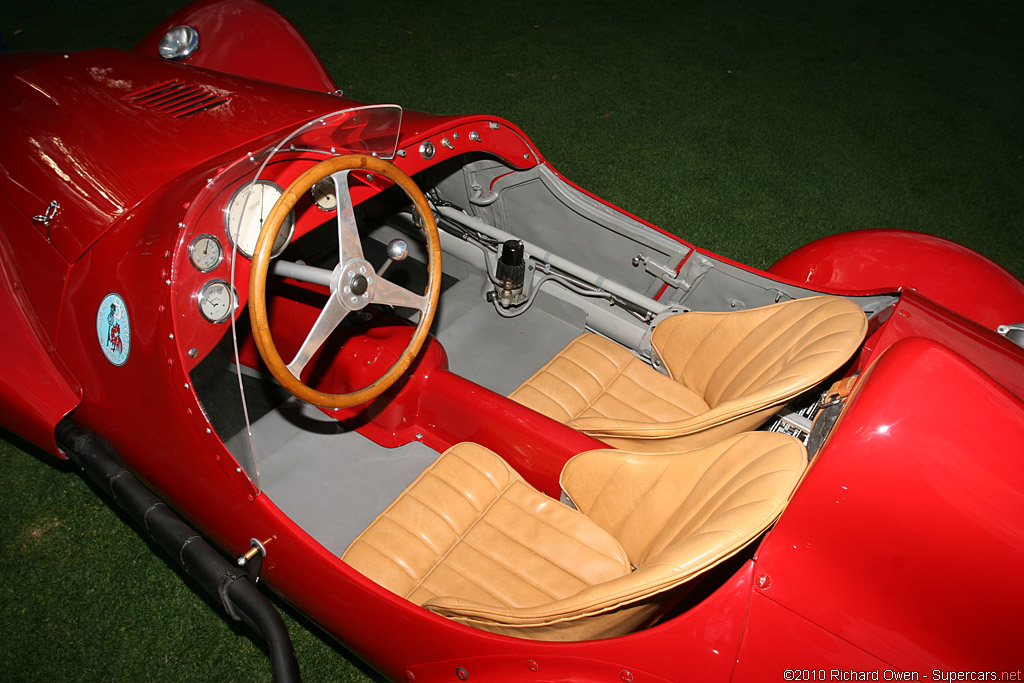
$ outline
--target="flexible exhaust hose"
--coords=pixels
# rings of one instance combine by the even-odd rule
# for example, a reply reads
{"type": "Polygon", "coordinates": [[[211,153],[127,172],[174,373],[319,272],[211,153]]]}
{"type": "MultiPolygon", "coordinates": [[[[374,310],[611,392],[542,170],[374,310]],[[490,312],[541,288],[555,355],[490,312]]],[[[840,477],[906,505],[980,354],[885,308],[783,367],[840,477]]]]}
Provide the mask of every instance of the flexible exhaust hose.
{"type": "Polygon", "coordinates": [[[67,418],[56,427],[56,441],[71,461],[78,465],[101,490],[108,495],[191,577],[208,593],[221,602],[228,614],[252,627],[267,643],[274,680],[283,683],[299,680],[298,666],[288,631],[279,613],[249,578],[197,533],[187,525],[159,498],[154,494],[92,433],[67,418]]]}

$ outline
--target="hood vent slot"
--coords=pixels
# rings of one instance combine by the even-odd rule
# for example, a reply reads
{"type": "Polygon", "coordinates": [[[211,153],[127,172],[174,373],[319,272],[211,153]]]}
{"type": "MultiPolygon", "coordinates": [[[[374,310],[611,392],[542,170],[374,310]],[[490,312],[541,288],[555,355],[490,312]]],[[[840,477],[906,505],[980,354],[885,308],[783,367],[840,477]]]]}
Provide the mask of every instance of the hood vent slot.
{"type": "Polygon", "coordinates": [[[177,118],[183,118],[199,112],[211,109],[228,102],[228,98],[199,86],[186,84],[178,79],[174,79],[130,93],[122,98],[144,107],[157,110],[177,118]]]}

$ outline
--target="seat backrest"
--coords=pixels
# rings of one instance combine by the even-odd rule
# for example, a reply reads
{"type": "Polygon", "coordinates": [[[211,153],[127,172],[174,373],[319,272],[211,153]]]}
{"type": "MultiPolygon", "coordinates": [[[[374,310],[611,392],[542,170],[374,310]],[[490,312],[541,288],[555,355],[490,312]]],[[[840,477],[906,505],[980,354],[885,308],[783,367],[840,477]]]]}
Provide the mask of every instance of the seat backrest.
{"type": "Polygon", "coordinates": [[[702,449],[669,455],[606,450],[585,452],[569,461],[562,472],[562,486],[579,510],[617,539],[638,571],[658,567],[657,572],[686,577],[705,570],[727,558],[762,533],[778,518],[807,465],[806,451],[799,441],[786,435],[770,432],[743,433],[702,449]]]}
{"type": "Polygon", "coordinates": [[[847,299],[831,296],[814,296],[748,310],[724,312],[689,312],[667,318],[656,327],[652,335],[652,343],[672,377],[703,397],[712,409],[731,401],[754,405],[769,405],[782,403],[823,380],[849,360],[864,338],[867,328],[866,316],[858,305],[847,299]]]}

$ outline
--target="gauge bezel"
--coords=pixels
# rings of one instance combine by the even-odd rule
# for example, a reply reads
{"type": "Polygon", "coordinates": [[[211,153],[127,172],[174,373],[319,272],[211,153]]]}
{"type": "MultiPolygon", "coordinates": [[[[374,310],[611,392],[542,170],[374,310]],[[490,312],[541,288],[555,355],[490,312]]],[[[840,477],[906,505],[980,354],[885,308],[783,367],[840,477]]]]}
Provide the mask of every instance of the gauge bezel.
{"type": "MultiPolygon", "coordinates": [[[[223,225],[226,237],[230,245],[247,259],[252,259],[252,253],[245,250],[241,244],[237,244],[232,234],[231,223],[232,207],[243,193],[248,193],[253,186],[258,185],[273,189],[280,199],[284,192],[283,188],[275,182],[264,179],[259,179],[254,181],[245,183],[233,192],[223,209],[223,225]]],[[[284,220],[278,235],[278,239],[286,231],[287,237],[281,244],[281,246],[272,252],[271,258],[275,258],[281,254],[291,242],[295,226],[295,220],[294,211],[290,211],[284,220]]],[[[260,222],[260,231],[262,226],[265,215],[260,222]]],[[[244,214],[244,208],[239,220],[244,214]]]]}
{"type": "Polygon", "coordinates": [[[220,241],[215,235],[208,233],[203,233],[196,236],[190,243],[188,247],[188,254],[191,265],[198,271],[202,273],[209,273],[216,269],[224,261],[224,248],[220,241]],[[217,246],[217,257],[216,262],[211,266],[205,268],[200,266],[194,253],[196,248],[200,241],[206,239],[211,240],[217,246]]]}
{"type": "Polygon", "coordinates": [[[310,193],[313,199],[314,205],[320,210],[327,213],[336,211],[338,206],[337,189],[331,175],[320,180],[310,188],[310,193]],[[323,183],[329,183],[332,191],[329,195],[320,188],[323,183]],[[333,196],[333,202],[327,206],[324,205],[328,196],[333,196]]]}
{"type": "Polygon", "coordinates": [[[195,300],[196,308],[200,316],[209,323],[216,324],[221,324],[230,319],[237,309],[238,305],[238,297],[237,292],[228,281],[221,278],[215,278],[205,282],[195,295],[195,300]],[[207,292],[215,285],[223,285],[227,290],[231,297],[231,304],[224,315],[217,319],[212,318],[205,313],[202,304],[207,292]]]}

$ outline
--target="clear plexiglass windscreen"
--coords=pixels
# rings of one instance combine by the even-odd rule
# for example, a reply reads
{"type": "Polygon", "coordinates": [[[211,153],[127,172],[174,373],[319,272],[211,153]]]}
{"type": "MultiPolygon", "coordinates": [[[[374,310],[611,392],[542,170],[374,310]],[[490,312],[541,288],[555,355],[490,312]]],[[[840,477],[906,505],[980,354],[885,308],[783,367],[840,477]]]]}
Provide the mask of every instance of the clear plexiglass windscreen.
{"type": "MultiPolygon", "coordinates": [[[[343,154],[358,153],[391,160],[396,154],[403,110],[395,105],[371,105],[340,111],[311,120],[265,150],[237,162],[235,166],[257,166],[249,182],[241,184],[239,203],[244,207],[251,207],[255,216],[240,217],[255,224],[258,232],[278,193],[262,191],[264,185],[283,188],[315,162],[343,154]],[[252,188],[260,191],[258,197],[252,188]]],[[[225,441],[229,449],[257,489],[261,489],[260,466],[282,446],[279,436],[282,431],[296,427],[293,422],[305,419],[322,420],[327,424],[330,418],[291,397],[264,370],[252,368],[246,352],[252,345],[246,311],[231,320],[235,372],[244,422],[244,429],[225,441]]],[[[232,251],[231,285],[239,292],[248,290],[248,268],[235,267],[240,263],[248,263],[255,240],[245,234],[245,224],[234,225],[226,216],[225,231],[232,251]]],[[[296,229],[293,239],[317,230],[336,230],[329,212],[324,212],[321,218],[325,224],[310,232],[307,221],[297,220],[303,229],[296,229]]],[[[275,246],[275,255],[285,251],[288,244],[275,246]]],[[[281,232],[290,235],[294,226],[282,226],[281,232]]],[[[329,428],[313,424],[308,427],[314,431],[329,428]]]]}

